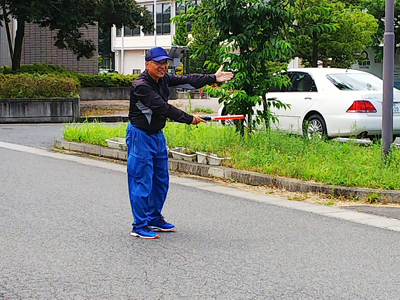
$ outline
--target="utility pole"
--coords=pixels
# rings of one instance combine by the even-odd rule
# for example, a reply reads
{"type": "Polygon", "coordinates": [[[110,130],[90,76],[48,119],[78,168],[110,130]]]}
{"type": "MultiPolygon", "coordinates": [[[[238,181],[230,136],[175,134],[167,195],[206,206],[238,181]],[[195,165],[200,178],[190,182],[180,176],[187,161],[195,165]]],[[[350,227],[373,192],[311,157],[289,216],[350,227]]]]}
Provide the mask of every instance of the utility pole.
{"type": "Polygon", "coordinates": [[[389,152],[393,137],[393,99],[394,77],[394,52],[395,48],[394,27],[394,0],[386,0],[385,15],[385,23],[384,46],[383,76],[383,94],[382,117],[382,132],[383,154],[386,158],[389,152]]]}

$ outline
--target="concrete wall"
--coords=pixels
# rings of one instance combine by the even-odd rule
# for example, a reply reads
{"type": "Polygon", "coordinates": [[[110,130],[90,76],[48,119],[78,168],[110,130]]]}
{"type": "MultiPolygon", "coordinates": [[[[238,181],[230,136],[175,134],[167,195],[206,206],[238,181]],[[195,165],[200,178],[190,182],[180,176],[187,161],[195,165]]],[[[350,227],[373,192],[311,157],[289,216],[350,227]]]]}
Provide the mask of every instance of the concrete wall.
{"type": "Polygon", "coordinates": [[[130,87],[85,87],[80,90],[79,95],[81,100],[129,100],[130,98],[130,87]]]}
{"type": "MultiPolygon", "coordinates": [[[[130,87],[85,87],[80,90],[79,95],[81,100],[89,101],[92,100],[130,100],[130,87]]],[[[170,89],[170,94],[169,99],[172,100],[179,98],[187,98],[187,92],[182,92],[178,95],[176,88],[172,87],[170,89]]],[[[192,91],[192,98],[199,98],[199,91],[192,91]]],[[[208,99],[207,93],[202,93],[202,99],[208,99]]]]}
{"type": "Polygon", "coordinates": [[[79,119],[80,115],[80,98],[58,98],[56,99],[0,99],[0,123],[42,123],[46,122],[57,123],[72,122],[79,119]]]}

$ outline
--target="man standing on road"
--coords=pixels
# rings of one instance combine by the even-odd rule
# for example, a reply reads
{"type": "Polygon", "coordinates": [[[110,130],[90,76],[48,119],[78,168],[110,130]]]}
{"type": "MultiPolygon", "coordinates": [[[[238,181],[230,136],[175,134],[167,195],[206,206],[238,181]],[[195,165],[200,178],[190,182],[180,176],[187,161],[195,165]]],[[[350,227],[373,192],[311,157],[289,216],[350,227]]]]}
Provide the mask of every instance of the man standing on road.
{"type": "Polygon", "coordinates": [[[149,239],[155,239],[160,237],[155,231],[174,231],[175,226],[165,221],[161,212],[166,198],[169,186],[168,154],[165,138],[162,131],[168,118],[178,122],[195,125],[205,121],[196,115],[190,115],[168,103],[169,87],[184,84],[189,84],[196,88],[200,88],[208,84],[227,81],[233,79],[233,72],[222,72],[222,67],[213,75],[196,75],[178,76],[167,74],[169,60],[172,60],[161,46],[149,50],[146,54],[146,69],[133,83],[130,94],[129,122],[127,130],[126,141],[128,149],[128,167],[127,165],[129,194],[134,220],[131,236],[149,239]]]}

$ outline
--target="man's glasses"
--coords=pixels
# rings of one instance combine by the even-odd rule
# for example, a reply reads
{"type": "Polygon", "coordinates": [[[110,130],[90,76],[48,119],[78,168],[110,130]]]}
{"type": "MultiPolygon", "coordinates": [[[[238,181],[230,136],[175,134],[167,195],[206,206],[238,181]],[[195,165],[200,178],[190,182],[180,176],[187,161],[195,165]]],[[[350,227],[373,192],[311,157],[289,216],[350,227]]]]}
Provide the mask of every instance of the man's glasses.
{"type": "Polygon", "coordinates": [[[162,66],[171,64],[170,63],[170,61],[168,60],[163,60],[158,62],[153,60],[152,62],[156,64],[158,66],[162,66]]]}

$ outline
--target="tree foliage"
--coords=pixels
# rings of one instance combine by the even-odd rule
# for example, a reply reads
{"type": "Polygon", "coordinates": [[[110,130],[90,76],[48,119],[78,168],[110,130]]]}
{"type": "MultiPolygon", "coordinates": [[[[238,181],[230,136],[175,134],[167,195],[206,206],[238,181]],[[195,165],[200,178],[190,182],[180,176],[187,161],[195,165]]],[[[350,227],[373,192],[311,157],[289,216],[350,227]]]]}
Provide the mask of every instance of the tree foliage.
{"type": "MultiPolygon", "coordinates": [[[[203,23],[194,10],[196,6],[193,2],[177,1],[186,7],[187,13],[182,13],[176,16],[173,20],[177,25],[176,33],[174,37],[174,45],[187,46],[188,50],[187,54],[190,55],[190,60],[189,73],[206,73],[208,69],[204,66],[206,61],[218,62],[217,49],[219,46],[215,39],[217,33],[216,29],[209,24],[203,23]]],[[[185,56],[183,64],[189,63],[185,56]]]]}
{"type": "Polygon", "coordinates": [[[295,4],[288,10],[292,12],[296,21],[292,31],[292,35],[290,40],[296,52],[296,55],[302,59],[302,63],[307,66],[318,67],[318,61],[322,61],[325,67],[329,64],[334,67],[349,67],[354,63],[361,52],[371,44],[373,35],[377,32],[377,24],[375,18],[371,15],[347,3],[343,2],[327,0],[295,0],[295,4]]]}
{"type": "MultiPolygon", "coordinates": [[[[374,16],[378,23],[378,28],[377,32],[373,36],[373,42],[372,47],[374,50],[377,58],[382,59],[383,57],[383,49],[382,44],[384,39],[385,27],[385,0],[361,0],[360,7],[365,8],[368,12],[370,14],[374,16]]],[[[400,2],[395,0],[394,23],[395,45],[399,45],[400,43],[400,2]]],[[[397,51],[397,46],[395,46],[396,48],[397,51]]]]}
{"type": "Polygon", "coordinates": [[[178,17],[179,18],[174,18],[173,22],[174,21],[176,25],[176,28],[173,43],[174,46],[187,46],[189,42],[188,31],[188,26],[187,22],[184,18],[180,18],[178,17]]]}
{"type": "MultiPolygon", "coordinates": [[[[287,83],[287,78],[279,75],[282,70],[286,69],[289,61],[292,56],[292,50],[284,35],[286,24],[293,22],[291,16],[284,8],[285,3],[278,0],[265,1],[261,0],[205,0],[188,12],[202,27],[204,32],[214,32],[212,36],[208,36],[208,45],[219,45],[215,50],[219,61],[215,62],[208,61],[209,70],[216,70],[220,64],[224,64],[226,70],[234,71],[235,75],[233,80],[214,90],[214,93],[220,97],[220,102],[224,101],[229,112],[235,114],[244,114],[248,116],[248,129],[252,130],[255,124],[264,121],[268,124],[272,117],[269,111],[269,106],[285,106],[278,101],[268,100],[266,94],[270,88],[279,87],[287,83]],[[263,110],[258,112],[257,117],[253,120],[253,108],[257,103],[262,104],[263,110]]],[[[207,47],[202,47],[200,43],[195,53],[199,58],[207,54],[207,47]]],[[[200,41],[200,35],[193,40],[200,41]]]]}
{"type": "Polygon", "coordinates": [[[33,23],[37,24],[41,27],[46,27],[55,32],[55,41],[54,45],[61,49],[67,49],[71,51],[76,55],[78,59],[82,57],[90,58],[94,55],[96,48],[91,40],[83,37],[82,29],[97,22],[99,26],[107,33],[114,23],[119,29],[124,25],[132,28],[141,25],[144,32],[151,32],[153,29],[153,19],[150,13],[145,8],[140,6],[133,0],[37,0],[33,1],[19,0],[0,0],[0,7],[1,10],[0,21],[6,28],[12,62],[12,67],[14,71],[20,68],[21,54],[26,23],[33,23]],[[12,18],[17,19],[17,28],[14,42],[11,38],[10,23],[12,18]]]}
{"type": "MultiPolygon", "coordinates": [[[[215,27],[208,24],[203,23],[200,19],[196,19],[191,21],[191,41],[189,45],[189,50],[191,54],[192,52],[190,63],[190,69],[191,73],[206,73],[207,71],[206,62],[208,61],[217,63],[219,59],[218,51],[219,45],[215,37],[218,33],[215,27]]],[[[210,71],[216,71],[215,69],[210,71]]]]}

